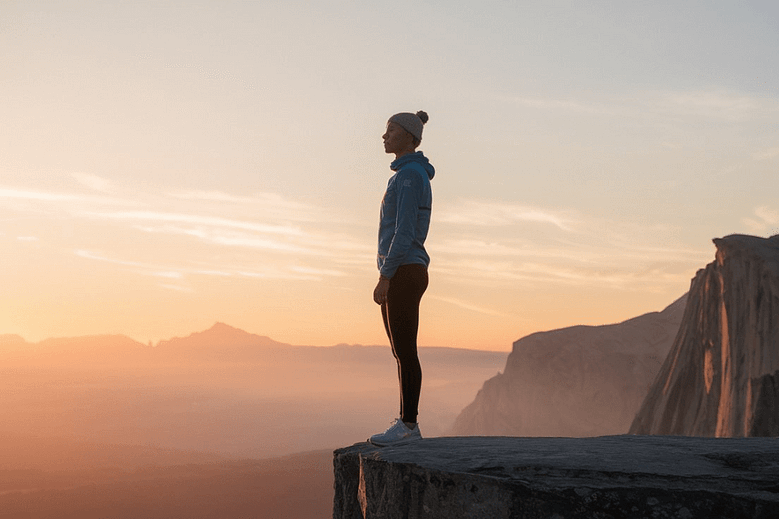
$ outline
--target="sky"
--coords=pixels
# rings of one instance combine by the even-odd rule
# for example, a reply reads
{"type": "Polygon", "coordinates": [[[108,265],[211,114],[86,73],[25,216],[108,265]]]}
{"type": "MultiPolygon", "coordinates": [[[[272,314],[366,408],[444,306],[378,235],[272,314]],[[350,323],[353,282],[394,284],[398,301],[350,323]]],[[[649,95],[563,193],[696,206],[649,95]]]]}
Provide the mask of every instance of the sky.
{"type": "Polygon", "coordinates": [[[300,345],[388,344],[372,294],[378,276],[375,260],[379,205],[391,171],[380,140],[388,118],[396,112],[424,110],[430,115],[420,148],[436,167],[432,222],[428,240],[430,285],[422,301],[419,345],[510,351],[513,342],[530,333],[580,324],[610,324],[664,308],[686,292],[696,271],[715,259],[712,239],[737,232],[767,237],[779,233],[779,8],[775,2],[701,2],[368,1],[0,1],[0,331],[36,341],[51,337],[122,333],[146,344],[206,329],[218,321],[283,342],[300,345]]]}

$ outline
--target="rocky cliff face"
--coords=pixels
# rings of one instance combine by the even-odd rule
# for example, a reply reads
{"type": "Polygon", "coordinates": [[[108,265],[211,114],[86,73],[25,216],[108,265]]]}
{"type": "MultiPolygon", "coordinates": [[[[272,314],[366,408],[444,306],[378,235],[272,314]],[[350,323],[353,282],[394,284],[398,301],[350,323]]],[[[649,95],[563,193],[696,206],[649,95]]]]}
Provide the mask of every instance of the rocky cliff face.
{"type": "Polygon", "coordinates": [[[626,433],[673,342],[684,312],[686,297],[682,297],[663,311],[650,313],[615,325],[597,326],[578,326],[533,334],[515,342],[503,373],[487,381],[473,402],[460,413],[452,432],[457,435],[556,436],[590,436],[626,433]]]}
{"type": "Polygon", "coordinates": [[[700,271],[692,281],[683,322],[669,354],[630,429],[630,433],[726,437],[761,436],[779,436],[779,235],[767,239],[740,235],[713,240],[717,248],[716,260],[700,271]]]}
{"type": "Polygon", "coordinates": [[[626,436],[593,438],[516,438],[496,437],[427,439],[403,446],[378,448],[365,443],[334,451],[335,481],[333,519],[406,519],[617,518],[779,518],[779,443],[769,438],[728,439],[643,436],[626,436]]]}

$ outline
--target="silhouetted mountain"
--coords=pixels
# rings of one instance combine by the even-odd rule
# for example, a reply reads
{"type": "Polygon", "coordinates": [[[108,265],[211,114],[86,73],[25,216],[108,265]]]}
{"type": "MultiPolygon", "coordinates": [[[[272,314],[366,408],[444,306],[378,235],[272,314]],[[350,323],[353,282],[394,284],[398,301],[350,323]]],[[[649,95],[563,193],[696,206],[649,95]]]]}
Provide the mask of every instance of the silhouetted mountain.
{"type": "Polygon", "coordinates": [[[205,359],[242,360],[249,360],[265,349],[290,347],[290,345],[277,342],[267,337],[249,333],[223,323],[218,322],[205,331],[195,333],[183,338],[176,338],[160,341],[155,348],[155,354],[159,357],[179,356],[205,359]]]}
{"type": "Polygon", "coordinates": [[[10,334],[0,334],[0,362],[13,356],[18,356],[20,351],[22,353],[28,344],[21,336],[10,334]]]}
{"type": "Polygon", "coordinates": [[[453,432],[458,435],[555,436],[592,436],[625,433],[669,349],[679,327],[686,300],[684,296],[661,312],[652,312],[618,324],[601,326],[577,326],[532,334],[515,342],[504,372],[486,381],[474,400],[456,419],[453,432]]]}
{"type": "Polygon", "coordinates": [[[717,250],[715,260],[697,273],[691,284],[686,312],[672,349],[632,424],[630,432],[636,434],[659,434],[728,437],[779,435],[779,234],[767,239],[740,234],[714,240],[717,250]]]}
{"type": "Polygon", "coordinates": [[[46,339],[32,346],[31,350],[43,354],[64,354],[68,355],[87,354],[95,354],[94,360],[98,361],[105,357],[119,357],[124,358],[138,356],[148,352],[148,346],[123,335],[97,335],[68,338],[54,338],[46,339]]]}
{"type": "Polygon", "coordinates": [[[8,348],[10,349],[23,346],[28,343],[24,340],[21,336],[12,334],[0,334],[0,348],[8,348]]]}
{"type": "Polygon", "coordinates": [[[198,332],[182,338],[178,337],[162,341],[155,347],[141,343],[123,335],[101,335],[45,339],[37,343],[29,343],[17,335],[0,335],[0,357],[5,353],[17,352],[16,358],[25,357],[34,358],[47,363],[60,362],[68,358],[89,361],[81,366],[123,363],[149,362],[167,360],[185,361],[189,359],[203,361],[220,359],[230,361],[251,361],[258,353],[271,348],[288,348],[293,346],[274,341],[267,337],[249,333],[222,323],[217,323],[206,331],[198,332]]]}
{"type": "Polygon", "coordinates": [[[0,342],[0,360],[7,365],[15,363],[50,367],[61,366],[71,369],[75,368],[89,370],[111,366],[126,366],[148,361],[152,352],[150,347],[123,335],[96,335],[67,338],[51,338],[35,343],[29,343],[20,338],[11,342],[9,347],[0,342]]]}

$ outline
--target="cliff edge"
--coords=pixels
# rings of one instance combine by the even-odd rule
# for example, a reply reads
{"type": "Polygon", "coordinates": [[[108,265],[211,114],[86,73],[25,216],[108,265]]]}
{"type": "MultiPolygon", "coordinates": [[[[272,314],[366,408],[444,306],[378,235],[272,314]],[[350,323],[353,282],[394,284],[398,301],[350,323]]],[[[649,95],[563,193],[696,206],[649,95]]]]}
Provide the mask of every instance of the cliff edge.
{"type": "Polygon", "coordinates": [[[631,425],[630,433],[724,437],[779,436],[779,234],[768,239],[739,234],[713,240],[717,249],[714,261],[698,272],[692,281],[684,316],[671,350],[631,425]]]}
{"type": "Polygon", "coordinates": [[[765,438],[710,438],[635,436],[625,435],[591,438],[450,437],[427,439],[402,446],[379,448],[363,443],[334,451],[335,483],[333,519],[426,518],[430,519],[601,518],[645,517],[754,519],[779,517],[779,441],[765,438]]]}

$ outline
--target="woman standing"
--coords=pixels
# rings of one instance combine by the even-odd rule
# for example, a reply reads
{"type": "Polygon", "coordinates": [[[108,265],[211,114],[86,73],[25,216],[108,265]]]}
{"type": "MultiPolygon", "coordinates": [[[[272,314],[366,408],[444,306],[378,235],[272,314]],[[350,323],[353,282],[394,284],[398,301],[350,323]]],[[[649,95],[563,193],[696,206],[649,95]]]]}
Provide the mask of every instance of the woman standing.
{"type": "Polygon", "coordinates": [[[421,151],[415,151],[421,141],[423,127],[429,116],[421,111],[416,113],[398,113],[389,119],[383,139],[386,153],[396,155],[389,168],[395,172],[389,181],[381,206],[377,261],[380,277],[373,295],[374,301],[380,305],[385,328],[398,366],[400,393],[400,415],[385,432],[371,436],[369,442],[380,446],[403,443],[421,438],[417,418],[422,374],[417,352],[417,339],[420,300],[428,285],[427,268],[430,260],[424,246],[430,222],[432,199],[430,182],[436,171],[421,151]]]}

